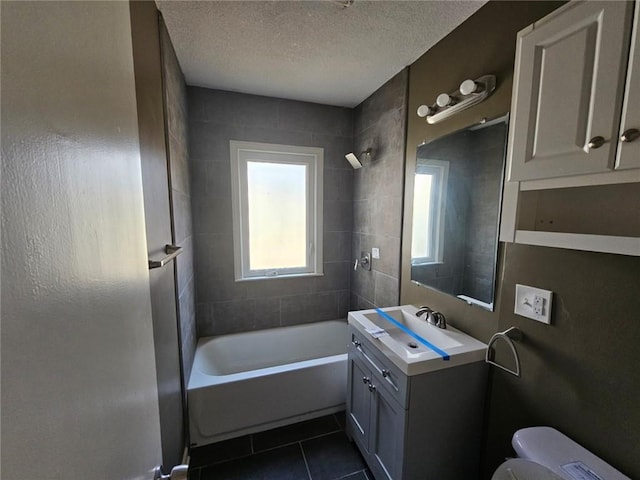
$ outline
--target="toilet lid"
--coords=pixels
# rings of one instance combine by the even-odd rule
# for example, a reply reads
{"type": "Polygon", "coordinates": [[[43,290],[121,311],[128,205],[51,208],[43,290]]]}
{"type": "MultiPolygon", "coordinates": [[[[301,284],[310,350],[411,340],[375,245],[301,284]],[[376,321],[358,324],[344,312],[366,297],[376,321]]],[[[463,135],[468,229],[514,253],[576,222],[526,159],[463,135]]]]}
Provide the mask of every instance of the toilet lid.
{"type": "Polygon", "coordinates": [[[539,464],[523,459],[510,459],[500,465],[492,477],[492,480],[563,480],[562,478],[547,468],[539,464]]]}

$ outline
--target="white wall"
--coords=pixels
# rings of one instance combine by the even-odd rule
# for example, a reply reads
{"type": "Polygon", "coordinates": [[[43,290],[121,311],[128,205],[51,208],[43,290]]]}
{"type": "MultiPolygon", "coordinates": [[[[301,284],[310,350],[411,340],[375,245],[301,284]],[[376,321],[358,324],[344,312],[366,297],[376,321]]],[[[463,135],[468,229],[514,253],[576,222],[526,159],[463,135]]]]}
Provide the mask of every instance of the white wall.
{"type": "Polygon", "coordinates": [[[160,440],[143,211],[142,191],[128,2],[1,2],[2,37],[2,315],[1,338],[2,380],[2,479],[123,479],[149,477],[151,468],[160,463],[160,440]]]}

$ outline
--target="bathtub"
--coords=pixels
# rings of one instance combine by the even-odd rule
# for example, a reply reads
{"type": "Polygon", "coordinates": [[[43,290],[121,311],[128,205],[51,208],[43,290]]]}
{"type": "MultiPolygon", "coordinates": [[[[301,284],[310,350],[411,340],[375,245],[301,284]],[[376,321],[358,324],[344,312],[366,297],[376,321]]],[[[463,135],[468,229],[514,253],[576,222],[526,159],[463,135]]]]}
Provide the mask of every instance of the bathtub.
{"type": "Polygon", "coordinates": [[[344,410],[346,402],[348,324],[341,320],[323,322],[213,337],[202,338],[198,342],[188,389],[188,404],[191,445],[197,446],[264,430],[344,410]]]}

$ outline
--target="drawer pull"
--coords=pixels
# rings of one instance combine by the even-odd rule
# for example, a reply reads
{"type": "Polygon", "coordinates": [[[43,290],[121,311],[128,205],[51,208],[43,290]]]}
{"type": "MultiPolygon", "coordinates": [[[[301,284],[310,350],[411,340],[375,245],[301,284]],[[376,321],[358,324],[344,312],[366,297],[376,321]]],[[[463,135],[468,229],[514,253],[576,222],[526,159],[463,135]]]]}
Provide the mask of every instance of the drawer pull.
{"type": "Polygon", "coordinates": [[[606,142],[605,138],[601,136],[595,136],[589,141],[588,146],[591,149],[597,149],[603,146],[606,142]]]}
{"type": "Polygon", "coordinates": [[[621,142],[628,143],[632,142],[637,139],[640,138],[640,131],[637,129],[632,129],[634,128],[626,130],[621,136],[620,139],[621,142]]]}
{"type": "Polygon", "coordinates": [[[368,387],[370,392],[375,392],[376,390],[376,386],[370,383],[369,383],[368,387]]]}
{"type": "Polygon", "coordinates": [[[364,384],[366,384],[370,383],[370,378],[369,378],[365,376],[362,379],[364,384]]]}
{"type": "Polygon", "coordinates": [[[399,388],[390,378],[390,371],[387,369],[382,369],[366,354],[362,348],[360,341],[355,340],[351,342],[362,355],[367,362],[380,374],[384,377],[387,382],[391,385],[394,390],[399,392],[399,388]]]}

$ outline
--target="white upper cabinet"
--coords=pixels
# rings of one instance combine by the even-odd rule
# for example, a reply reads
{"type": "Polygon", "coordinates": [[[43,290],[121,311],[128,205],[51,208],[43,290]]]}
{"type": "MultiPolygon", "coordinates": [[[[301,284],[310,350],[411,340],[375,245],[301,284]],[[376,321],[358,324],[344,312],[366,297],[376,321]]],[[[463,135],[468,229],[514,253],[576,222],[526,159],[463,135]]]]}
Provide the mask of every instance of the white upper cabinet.
{"type": "Polygon", "coordinates": [[[617,168],[640,168],[640,141],[626,142],[620,150],[620,117],[625,97],[623,129],[638,128],[640,104],[638,49],[638,34],[634,32],[635,52],[629,61],[629,43],[634,6],[633,2],[587,2],[571,3],[537,23],[518,33],[509,145],[509,181],[524,181],[609,172],[617,168]],[[631,68],[627,80],[629,85],[625,94],[625,77],[629,62],[631,68]]]}
{"type": "Polygon", "coordinates": [[[629,60],[620,132],[620,139],[615,168],[617,169],[640,168],[640,31],[640,2],[636,2],[629,60]]]}

